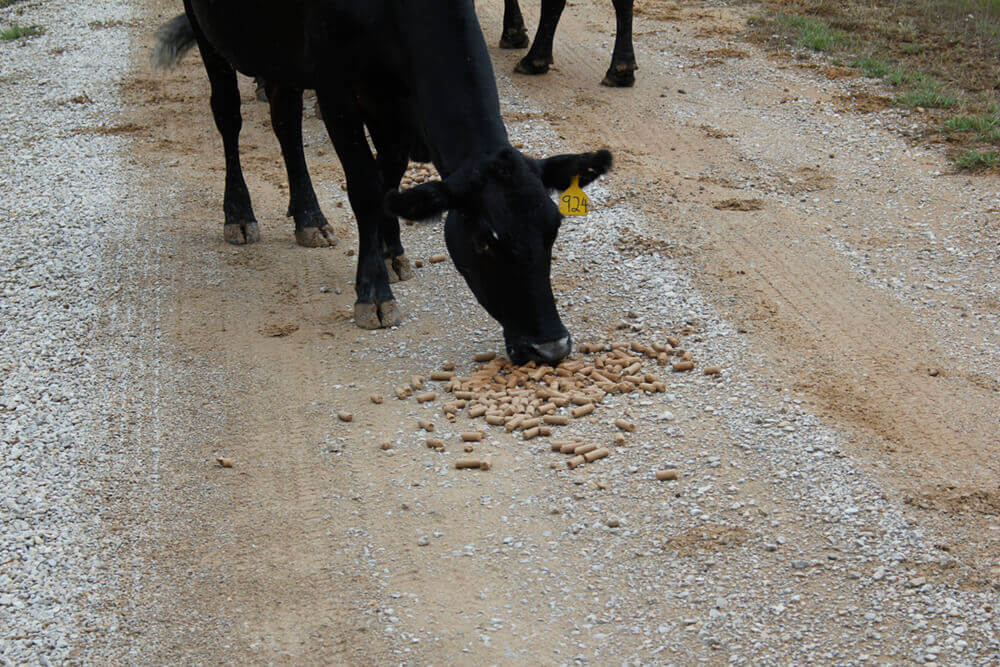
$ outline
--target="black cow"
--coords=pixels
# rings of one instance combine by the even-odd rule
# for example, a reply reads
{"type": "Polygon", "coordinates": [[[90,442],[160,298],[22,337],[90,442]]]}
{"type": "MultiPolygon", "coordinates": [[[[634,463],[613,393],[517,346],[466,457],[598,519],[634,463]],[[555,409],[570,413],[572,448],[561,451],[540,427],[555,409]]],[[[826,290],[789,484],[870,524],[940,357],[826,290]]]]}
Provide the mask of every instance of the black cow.
{"type": "MultiPolygon", "coordinates": [[[[634,54],[632,36],[633,0],[612,0],[616,13],[617,26],[616,37],[611,64],[602,81],[603,85],[614,87],[629,87],[635,83],[634,71],[638,68],[634,54]]],[[[528,53],[515,67],[516,72],[533,75],[546,73],[553,62],[552,52],[554,36],[559,19],[567,0],[541,0],[540,20],[535,38],[528,53]]],[[[518,0],[504,0],[503,32],[500,41],[500,48],[523,48],[528,46],[528,38],[518,0]]]]}
{"type": "Polygon", "coordinates": [[[542,160],[526,157],[510,145],[501,117],[493,71],[471,0],[301,0],[285,3],[239,0],[185,0],[186,13],[162,27],[154,57],[162,65],[178,59],[193,39],[197,40],[211,84],[211,105],[226,153],[225,238],[232,242],[254,242],[259,234],[240,166],[237,138],[242,124],[236,70],[266,80],[273,126],[285,159],[290,185],[290,206],[298,231],[326,229],[307,172],[301,142],[302,89],[315,89],[327,128],[342,164],[359,232],[355,317],[359,327],[375,328],[399,324],[401,317],[390,288],[387,262],[401,273],[408,272],[396,215],[422,220],[448,211],[444,234],[450,255],[480,304],[503,326],[507,351],[512,361],[558,361],[571,351],[571,339],[558,314],[550,282],[551,251],[561,220],[548,191],[568,187],[575,175],[586,186],[611,166],[609,151],[557,156],[542,160]],[[412,154],[426,153],[444,179],[400,192],[397,188],[412,154]],[[366,126],[378,153],[374,158],[365,133],[366,126]]]}

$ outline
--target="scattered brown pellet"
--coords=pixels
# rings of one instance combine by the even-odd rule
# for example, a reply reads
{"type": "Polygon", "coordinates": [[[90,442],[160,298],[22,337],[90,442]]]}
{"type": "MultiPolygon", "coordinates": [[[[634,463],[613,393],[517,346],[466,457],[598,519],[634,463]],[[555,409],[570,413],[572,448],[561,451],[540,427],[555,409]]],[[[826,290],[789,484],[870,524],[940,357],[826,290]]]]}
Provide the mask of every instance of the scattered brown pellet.
{"type": "Polygon", "coordinates": [[[505,428],[508,432],[512,432],[517,429],[520,424],[526,418],[522,415],[515,415],[509,419],[506,423],[505,428]]]}
{"type": "Polygon", "coordinates": [[[574,418],[579,418],[589,414],[593,412],[595,408],[594,404],[588,402],[588,404],[577,407],[572,410],[572,414],[574,418]]]}
{"type": "Polygon", "coordinates": [[[424,430],[428,432],[433,432],[435,429],[435,425],[431,422],[422,419],[417,422],[419,427],[424,430]]]}
{"type": "Polygon", "coordinates": [[[568,416],[564,415],[546,415],[541,419],[545,424],[556,425],[567,425],[570,420],[568,416]]]}
{"type": "Polygon", "coordinates": [[[454,373],[450,371],[435,371],[430,374],[430,379],[436,381],[445,381],[450,380],[454,377],[454,373]]]}
{"type": "Polygon", "coordinates": [[[353,414],[349,412],[338,412],[338,417],[341,421],[346,422],[351,422],[353,419],[353,414]]]}
{"type": "Polygon", "coordinates": [[[575,456],[567,461],[567,468],[572,469],[586,462],[585,456],[579,455],[581,456],[575,456]]]}
{"type": "Polygon", "coordinates": [[[433,401],[436,397],[436,392],[430,391],[419,394],[417,394],[415,398],[418,403],[423,403],[433,401]]]}
{"type": "Polygon", "coordinates": [[[711,376],[717,376],[721,374],[721,368],[717,366],[708,366],[703,371],[704,375],[711,376]]]}
{"type": "Polygon", "coordinates": [[[470,453],[474,451],[474,446],[470,444],[468,444],[464,446],[464,450],[466,453],[470,453]]]}
{"type": "Polygon", "coordinates": [[[616,433],[614,437],[614,441],[617,446],[621,446],[625,445],[627,440],[623,433],[616,433]]]}
{"type": "Polygon", "coordinates": [[[422,389],[424,385],[424,379],[420,376],[413,375],[410,380],[410,384],[411,388],[415,391],[422,389]]]}
{"type": "Polygon", "coordinates": [[[625,431],[631,432],[635,432],[635,426],[634,424],[623,419],[614,419],[614,425],[618,428],[625,431]]]}
{"type": "Polygon", "coordinates": [[[470,408],[469,413],[470,418],[477,418],[483,416],[487,410],[487,406],[480,405],[470,408]]]}
{"type": "Polygon", "coordinates": [[[576,455],[584,455],[599,448],[595,443],[588,443],[586,444],[582,444],[577,446],[572,452],[576,455]]]}
{"type": "Polygon", "coordinates": [[[234,465],[234,460],[230,458],[222,457],[217,457],[216,460],[220,467],[227,468],[232,468],[234,465]]]}
{"type": "Polygon", "coordinates": [[[519,423],[518,428],[522,430],[526,430],[534,428],[538,426],[542,423],[542,418],[531,418],[523,420],[519,423]]]}
{"type": "Polygon", "coordinates": [[[684,372],[693,370],[694,366],[694,362],[690,361],[681,361],[673,364],[672,367],[673,372],[684,372]]]}
{"type": "Polygon", "coordinates": [[[462,458],[456,460],[455,465],[455,469],[468,469],[477,468],[477,469],[481,467],[481,460],[477,458],[462,458]]]}
{"type": "Polygon", "coordinates": [[[547,426],[538,426],[539,436],[547,437],[552,435],[552,431],[551,427],[547,426]]]}
{"type": "Polygon", "coordinates": [[[676,480],[678,477],[678,473],[677,469],[665,469],[656,471],[655,476],[658,481],[667,481],[676,480]]]}
{"type": "Polygon", "coordinates": [[[399,400],[404,400],[409,397],[413,393],[411,388],[407,386],[403,387],[399,387],[395,390],[395,394],[399,400]]]}
{"type": "Polygon", "coordinates": [[[608,456],[611,452],[606,448],[600,448],[584,454],[584,457],[587,463],[593,462],[594,461],[608,456]]]}
{"type": "Polygon", "coordinates": [[[427,447],[433,449],[444,450],[445,444],[443,440],[435,438],[427,438],[425,442],[427,447]]]}
{"type": "Polygon", "coordinates": [[[656,385],[649,383],[643,382],[638,385],[640,390],[645,391],[649,393],[653,393],[657,391],[656,385]]]}
{"type": "Polygon", "coordinates": [[[530,440],[538,436],[540,431],[539,427],[534,427],[523,431],[521,435],[524,440],[530,440]]]}
{"type": "Polygon", "coordinates": [[[680,345],[680,340],[676,337],[668,337],[667,340],[668,344],[673,347],[676,348],[680,345]]]}
{"type": "Polygon", "coordinates": [[[497,415],[488,415],[484,418],[488,424],[495,425],[501,425],[505,424],[506,419],[504,417],[497,415]]]}
{"type": "Polygon", "coordinates": [[[475,354],[473,358],[475,362],[487,362],[495,359],[496,355],[494,352],[483,352],[475,354]]]}
{"type": "Polygon", "coordinates": [[[561,450],[561,448],[565,443],[561,441],[553,441],[550,443],[551,449],[552,451],[556,451],[557,452],[561,450]]]}
{"type": "Polygon", "coordinates": [[[433,255],[428,258],[428,261],[433,264],[434,263],[439,263],[443,262],[447,260],[447,255],[443,254],[439,254],[437,255],[433,255]]]}
{"type": "Polygon", "coordinates": [[[392,442],[388,440],[382,440],[384,441],[380,442],[379,448],[384,451],[388,450],[392,448],[392,442]]]}
{"type": "Polygon", "coordinates": [[[564,454],[573,454],[575,449],[583,443],[577,442],[564,442],[560,448],[560,452],[564,454]]]}
{"type": "Polygon", "coordinates": [[[689,350],[684,352],[681,356],[682,360],[687,361],[691,361],[693,358],[693,352],[689,350]]]}
{"type": "Polygon", "coordinates": [[[487,471],[492,468],[492,462],[493,458],[492,455],[487,455],[480,460],[480,464],[479,466],[481,470],[487,471]]]}
{"type": "Polygon", "coordinates": [[[657,361],[660,366],[663,366],[667,364],[669,360],[669,354],[664,352],[660,352],[657,357],[657,361]]]}
{"type": "Polygon", "coordinates": [[[454,371],[455,367],[455,364],[451,362],[447,362],[443,364],[442,365],[442,370],[445,371],[454,371]]]}
{"type": "Polygon", "coordinates": [[[383,397],[381,394],[373,393],[369,397],[370,401],[375,404],[381,404],[383,401],[383,397]]]}
{"type": "Polygon", "coordinates": [[[480,431],[475,431],[473,432],[462,432],[461,437],[462,441],[467,442],[478,442],[483,441],[484,433],[480,431]]]}
{"type": "Polygon", "coordinates": [[[423,260],[417,259],[414,263],[415,268],[423,268],[424,264],[423,260]]]}

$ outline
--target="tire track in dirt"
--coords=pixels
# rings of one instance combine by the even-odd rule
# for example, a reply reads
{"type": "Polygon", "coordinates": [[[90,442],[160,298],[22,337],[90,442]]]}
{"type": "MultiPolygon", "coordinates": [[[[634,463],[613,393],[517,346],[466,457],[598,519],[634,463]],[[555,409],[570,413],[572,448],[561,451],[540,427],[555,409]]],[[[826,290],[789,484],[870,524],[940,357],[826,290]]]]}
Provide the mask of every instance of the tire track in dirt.
{"type": "MultiPolygon", "coordinates": [[[[811,397],[830,417],[853,427],[871,443],[858,450],[880,468],[885,451],[898,453],[884,472],[904,494],[925,493],[939,487],[956,486],[1000,501],[997,423],[983,416],[1000,414],[1000,396],[965,381],[944,382],[914,373],[916,365],[938,364],[970,374],[964,360],[949,357],[936,348],[929,332],[898,301],[863,284],[835,248],[811,231],[819,227],[797,224],[804,215],[775,200],[766,204],[763,225],[740,224],[751,217],[713,210],[712,204],[735,193],[712,184],[684,196],[674,205],[664,205],[664,189],[685,187],[683,177],[700,175],[707,165],[740,174],[753,169],[728,142],[706,141],[701,131],[685,122],[672,124],[670,107],[712,96],[709,77],[665,70],[674,44],[667,42],[665,59],[653,51],[650,40],[638,39],[639,81],[633,90],[606,90],[594,85],[608,56],[607,48],[592,37],[591,24],[613,25],[613,14],[599,2],[567,9],[553,50],[557,68],[548,77],[516,79],[518,86],[549,115],[566,111],[569,96],[597,98],[601,106],[598,115],[576,114],[558,130],[577,143],[598,137],[620,156],[627,155],[629,179],[616,180],[617,188],[630,188],[652,217],[669,215],[671,227],[645,230],[654,237],[692,238],[693,259],[706,289],[724,292],[737,302],[736,309],[746,319],[755,300],[765,298],[777,306],[753,333],[767,350],[774,367],[776,382],[789,385],[811,397]],[[736,281],[723,275],[730,266],[742,272],[736,281]],[[684,95],[677,95],[674,81],[683,80],[684,95]],[[643,147],[639,155],[630,147],[643,147]]],[[[690,45],[690,35],[731,32],[743,19],[729,9],[707,14],[673,7],[666,35],[676,37],[679,49],[690,45]]],[[[501,9],[499,2],[480,7],[486,34],[497,34],[501,9]]],[[[498,69],[518,57],[496,49],[498,69]]],[[[761,105],[751,91],[746,103],[761,105]]],[[[897,168],[904,173],[909,167],[904,159],[897,168]]],[[[646,29],[640,12],[637,29],[646,29]]]]}

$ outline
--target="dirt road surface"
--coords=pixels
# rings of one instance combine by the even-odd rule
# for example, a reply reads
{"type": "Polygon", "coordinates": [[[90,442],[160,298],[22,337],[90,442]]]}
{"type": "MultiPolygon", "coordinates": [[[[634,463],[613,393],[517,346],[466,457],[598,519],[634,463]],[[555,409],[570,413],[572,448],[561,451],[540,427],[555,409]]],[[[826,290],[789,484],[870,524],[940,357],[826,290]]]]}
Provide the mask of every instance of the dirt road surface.
{"type": "MultiPolygon", "coordinates": [[[[179,3],[154,0],[123,24],[93,29],[131,44],[132,68],[121,82],[122,109],[98,133],[123,135],[135,232],[105,245],[105,262],[121,267],[121,285],[96,327],[127,370],[107,399],[119,421],[107,425],[128,464],[102,476],[100,534],[111,535],[113,584],[101,605],[116,621],[79,635],[72,657],[186,663],[481,664],[835,662],[844,664],[905,661],[986,664],[1000,660],[1000,201],[996,180],[954,173],[939,149],[908,139],[917,112],[862,107],[880,92],[871,81],[837,75],[819,60],[771,55],[739,38],[750,11],[712,3],[636,0],[637,86],[623,90],[599,87],[613,40],[612,3],[587,0],[568,8],[556,39],[554,71],[536,79],[510,73],[521,52],[498,50],[500,0],[476,3],[494,60],[508,127],[517,146],[534,155],[610,147],[616,169],[592,189],[593,215],[563,223],[553,280],[565,319],[577,342],[660,341],[679,335],[700,366],[691,374],[663,372],[667,392],[613,397],[560,431],[612,446],[611,456],[570,471],[545,438],[530,441],[493,426],[475,450],[495,457],[490,471],[454,470],[471,418],[445,419],[441,387],[436,401],[397,400],[393,389],[450,361],[467,375],[475,352],[503,352],[499,328],[479,308],[449,262],[424,265],[411,281],[392,286],[406,318],[401,328],[367,333],[351,323],[356,237],[338,162],[307,99],[306,152],[322,206],[342,241],[333,249],[299,249],[284,214],[288,187],[266,111],[244,78],[243,163],[264,239],[254,246],[229,247],[221,235],[222,151],[208,108],[208,83],[196,53],[164,75],[146,65],[154,27],[180,11],[179,3]],[[433,420],[447,452],[427,449],[417,419],[433,420]],[[617,446],[612,420],[622,415],[638,426],[617,446]],[[654,471],[676,466],[677,481],[655,481],[654,471]],[[723,368],[718,378],[699,373],[709,363],[723,368]]],[[[404,243],[413,260],[445,252],[440,225],[405,226],[404,243]]],[[[535,26],[538,3],[525,2],[528,23],[535,26]]]]}

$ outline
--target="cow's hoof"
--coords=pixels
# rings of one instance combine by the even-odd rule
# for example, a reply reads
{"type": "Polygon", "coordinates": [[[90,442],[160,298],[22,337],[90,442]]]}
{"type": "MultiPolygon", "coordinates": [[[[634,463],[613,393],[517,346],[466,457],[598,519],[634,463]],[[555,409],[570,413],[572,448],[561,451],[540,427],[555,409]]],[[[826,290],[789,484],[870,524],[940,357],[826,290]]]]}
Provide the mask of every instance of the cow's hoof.
{"type": "Polygon", "coordinates": [[[224,240],[228,243],[235,245],[241,245],[254,243],[260,241],[260,234],[259,227],[257,222],[245,222],[241,223],[224,224],[224,240]]]}
{"type": "Polygon", "coordinates": [[[602,85],[610,87],[630,87],[634,85],[635,81],[635,76],[634,72],[638,67],[633,63],[622,63],[624,64],[612,65],[607,72],[601,83],[602,85]]]}
{"type": "Polygon", "coordinates": [[[529,56],[525,56],[518,63],[513,70],[518,73],[530,75],[538,75],[547,73],[549,70],[550,61],[545,59],[536,59],[529,56]]]}
{"type": "Polygon", "coordinates": [[[394,299],[379,304],[369,303],[355,303],[355,321],[358,327],[370,330],[395,326],[401,323],[402,317],[394,299]]]}
{"type": "Polygon", "coordinates": [[[505,30],[501,37],[499,44],[500,48],[505,49],[515,49],[526,48],[530,42],[526,30],[522,27],[505,30]]]}
{"type": "Polygon", "coordinates": [[[320,227],[306,227],[296,230],[295,235],[297,245],[310,248],[321,247],[330,247],[335,246],[338,242],[330,225],[324,225],[320,227]]]}
{"type": "Polygon", "coordinates": [[[410,261],[405,254],[391,258],[391,266],[400,281],[406,281],[412,278],[413,274],[410,261]]]}
{"type": "Polygon", "coordinates": [[[393,266],[393,262],[391,258],[385,258],[384,261],[386,269],[388,276],[389,283],[392,284],[399,282],[400,278],[393,266]]]}
{"type": "Polygon", "coordinates": [[[402,321],[402,315],[396,304],[394,299],[379,304],[379,317],[383,327],[387,327],[398,326],[402,321]]]}

